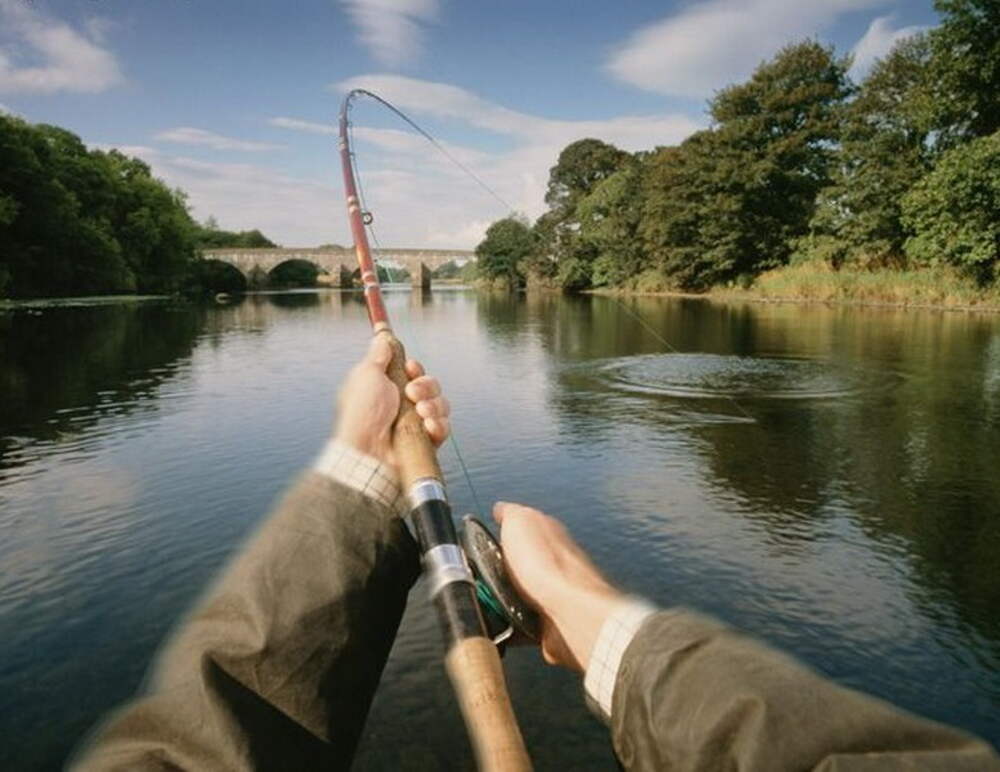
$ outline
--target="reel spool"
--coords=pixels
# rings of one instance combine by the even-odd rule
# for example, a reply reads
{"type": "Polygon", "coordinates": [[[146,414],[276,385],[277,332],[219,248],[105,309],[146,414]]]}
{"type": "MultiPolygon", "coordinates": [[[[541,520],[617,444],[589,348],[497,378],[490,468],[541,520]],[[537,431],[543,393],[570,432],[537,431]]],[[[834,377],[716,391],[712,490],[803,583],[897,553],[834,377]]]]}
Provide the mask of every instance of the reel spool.
{"type": "Polygon", "coordinates": [[[461,544],[471,566],[475,580],[477,597],[491,638],[503,650],[503,645],[516,632],[535,642],[540,640],[541,632],[540,621],[537,614],[517,593],[507,573],[502,548],[490,531],[484,524],[472,515],[464,515],[459,531],[461,544]]]}

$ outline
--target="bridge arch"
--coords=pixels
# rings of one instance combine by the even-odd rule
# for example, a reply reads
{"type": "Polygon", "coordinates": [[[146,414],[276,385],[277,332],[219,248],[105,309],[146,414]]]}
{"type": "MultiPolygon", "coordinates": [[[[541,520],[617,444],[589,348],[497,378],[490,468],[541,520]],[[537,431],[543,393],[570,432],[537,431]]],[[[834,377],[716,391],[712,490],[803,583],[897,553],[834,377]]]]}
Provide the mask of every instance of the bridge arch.
{"type": "MultiPolygon", "coordinates": [[[[249,281],[261,275],[267,276],[278,266],[291,260],[299,260],[311,263],[330,278],[325,282],[333,286],[348,286],[357,265],[354,249],[340,248],[298,249],[292,248],[255,249],[232,248],[204,250],[203,259],[219,261],[231,265],[241,272],[249,281]]],[[[430,287],[430,273],[447,262],[475,260],[475,253],[470,250],[425,250],[390,248],[374,251],[375,260],[406,266],[414,286],[430,287]]]]}

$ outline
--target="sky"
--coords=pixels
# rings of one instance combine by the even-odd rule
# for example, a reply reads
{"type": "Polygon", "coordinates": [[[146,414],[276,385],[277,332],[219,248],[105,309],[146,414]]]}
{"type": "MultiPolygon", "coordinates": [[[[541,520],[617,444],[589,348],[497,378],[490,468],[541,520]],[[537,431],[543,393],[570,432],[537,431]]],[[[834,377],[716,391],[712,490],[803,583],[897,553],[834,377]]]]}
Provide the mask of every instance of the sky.
{"type": "Polygon", "coordinates": [[[156,176],[186,192],[192,213],[200,222],[212,215],[226,230],[258,229],[285,246],[350,244],[335,136],[336,117],[345,92],[359,86],[376,92],[410,115],[501,197],[503,204],[390,113],[370,100],[356,100],[351,115],[361,183],[379,243],[386,247],[474,248],[491,222],[514,211],[533,219],[543,212],[547,176],[561,149],[574,140],[592,136],[632,151],[676,143],[707,124],[706,103],[717,89],[745,79],[784,44],[812,37],[855,56],[852,75],[859,78],[902,37],[937,23],[931,0],[625,0],[617,3],[565,0],[298,0],[294,3],[229,0],[0,0],[0,110],[72,130],[93,148],[116,147],[149,163],[156,176]]]}

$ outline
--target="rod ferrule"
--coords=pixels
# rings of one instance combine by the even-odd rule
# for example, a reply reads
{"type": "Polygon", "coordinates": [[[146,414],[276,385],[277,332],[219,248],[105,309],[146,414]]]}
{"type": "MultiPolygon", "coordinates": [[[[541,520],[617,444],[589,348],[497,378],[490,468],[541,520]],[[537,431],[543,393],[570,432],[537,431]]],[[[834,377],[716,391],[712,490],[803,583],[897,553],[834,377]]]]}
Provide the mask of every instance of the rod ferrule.
{"type": "Polygon", "coordinates": [[[426,502],[433,501],[447,502],[447,497],[445,489],[442,483],[437,479],[430,477],[417,479],[411,486],[407,494],[410,505],[412,509],[416,509],[426,502]]]}
{"type": "Polygon", "coordinates": [[[466,582],[473,585],[472,574],[461,548],[453,544],[443,544],[432,548],[424,554],[425,568],[429,585],[429,595],[433,600],[446,586],[455,582],[466,582]]]}

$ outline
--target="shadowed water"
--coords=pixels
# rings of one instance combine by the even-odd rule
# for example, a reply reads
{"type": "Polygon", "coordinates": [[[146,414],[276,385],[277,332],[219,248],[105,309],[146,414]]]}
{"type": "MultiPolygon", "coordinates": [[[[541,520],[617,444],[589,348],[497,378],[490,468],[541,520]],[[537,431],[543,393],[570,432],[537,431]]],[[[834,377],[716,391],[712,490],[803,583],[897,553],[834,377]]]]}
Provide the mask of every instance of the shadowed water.
{"type": "MultiPolygon", "coordinates": [[[[1000,742],[1000,400],[1000,318],[958,314],[768,305],[723,305],[675,299],[613,300],[606,298],[510,297],[437,290],[430,295],[391,292],[388,303],[401,337],[443,382],[452,404],[458,441],[481,502],[523,500],[559,515],[614,580],[661,603],[691,605],[755,633],[841,682],[1000,742]],[[636,319],[636,312],[670,344],[670,352],[636,319]]],[[[0,768],[56,769],[95,720],[136,691],[157,645],[261,519],[290,479],[308,464],[327,436],[336,384],[365,348],[369,329],[359,296],[332,292],[252,296],[230,305],[204,308],[161,300],[0,309],[0,768]]],[[[355,766],[360,769],[470,768],[472,760],[441,662],[441,636],[418,584],[376,698],[355,766]]],[[[614,769],[607,733],[583,708],[578,676],[544,666],[533,650],[507,654],[507,676],[528,744],[539,768],[614,769]]],[[[450,446],[441,455],[457,513],[475,504],[450,446]]]]}

